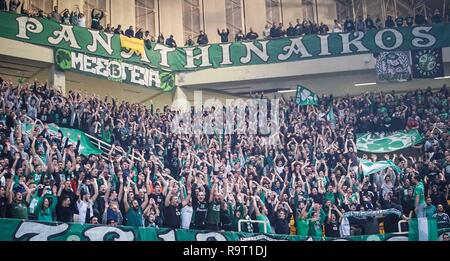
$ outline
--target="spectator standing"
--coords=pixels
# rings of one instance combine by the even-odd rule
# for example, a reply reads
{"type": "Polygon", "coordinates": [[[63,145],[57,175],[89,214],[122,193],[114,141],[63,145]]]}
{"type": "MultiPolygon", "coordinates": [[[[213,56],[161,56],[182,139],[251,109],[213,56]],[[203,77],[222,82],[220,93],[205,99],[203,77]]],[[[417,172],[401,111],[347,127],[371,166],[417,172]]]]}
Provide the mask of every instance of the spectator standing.
{"type": "Polygon", "coordinates": [[[276,23],[273,23],[271,28],[270,29],[270,38],[276,38],[280,37],[280,34],[277,27],[276,23]]]}
{"type": "Polygon", "coordinates": [[[380,17],[379,16],[378,14],[375,21],[375,23],[376,29],[380,30],[383,29],[383,23],[380,17]]]}
{"type": "Polygon", "coordinates": [[[332,27],[332,32],[335,33],[341,33],[342,31],[342,26],[336,18],[334,21],[334,23],[332,27]]]}
{"type": "Polygon", "coordinates": [[[319,33],[322,34],[327,34],[329,31],[329,29],[327,25],[322,22],[321,23],[319,29],[319,33]]]}
{"type": "Polygon", "coordinates": [[[201,30],[200,33],[197,38],[197,43],[200,45],[205,45],[209,43],[208,37],[207,36],[203,30],[201,30]]]}
{"type": "Polygon", "coordinates": [[[444,212],[444,210],[443,205],[439,204],[437,207],[437,213],[432,216],[435,218],[436,218],[437,224],[439,229],[444,228],[449,228],[450,226],[450,219],[448,214],[444,212]]]}
{"type": "Polygon", "coordinates": [[[289,25],[287,29],[286,30],[286,36],[288,37],[292,37],[296,35],[296,33],[294,32],[296,32],[294,27],[290,21],[289,24],[289,25]]]}
{"type": "MultiPolygon", "coordinates": [[[[28,218],[28,211],[27,211],[31,196],[31,192],[29,191],[28,191],[26,199],[24,198],[23,197],[22,191],[26,192],[22,190],[17,190],[17,188],[14,192],[14,182],[10,182],[9,189],[7,189],[8,194],[7,194],[9,209],[9,217],[11,218],[27,220],[28,218]]],[[[21,184],[23,186],[24,184],[25,183],[21,184]]],[[[26,186],[25,189],[27,188],[26,186]]]]}
{"type": "Polygon", "coordinates": [[[78,25],[81,27],[85,28],[86,26],[86,18],[84,14],[83,13],[79,13],[78,21],[78,25]]]}
{"type": "Polygon", "coordinates": [[[68,25],[71,24],[70,13],[68,9],[66,7],[62,13],[61,19],[61,23],[68,25]]]}
{"type": "Polygon", "coordinates": [[[193,41],[191,34],[190,36],[189,34],[188,38],[185,43],[185,46],[191,47],[195,45],[194,39],[193,41]]]}
{"type": "Polygon", "coordinates": [[[124,35],[130,38],[133,38],[134,37],[134,33],[133,26],[128,26],[130,27],[126,30],[125,31],[124,35]]]}
{"type": "Polygon", "coordinates": [[[158,36],[157,41],[157,43],[162,44],[166,43],[165,42],[165,39],[162,33],[161,32],[158,36]]]}
{"type": "Polygon", "coordinates": [[[170,190],[169,194],[166,197],[165,201],[164,218],[164,225],[169,228],[176,229],[181,227],[181,213],[182,205],[179,201],[179,199],[175,191],[170,190]]]}
{"type": "Polygon", "coordinates": [[[412,182],[415,187],[414,191],[415,213],[417,217],[425,217],[425,214],[424,209],[426,205],[425,202],[424,189],[424,185],[423,183],[417,175],[413,175],[412,182]]]}
{"type": "Polygon", "coordinates": [[[395,19],[395,23],[397,27],[403,27],[404,20],[403,16],[400,15],[400,13],[397,13],[397,18],[395,19]]]}
{"type": "Polygon", "coordinates": [[[144,227],[143,213],[142,209],[145,209],[148,203],[148,196],[149,195],[145,194],[145,198],[143,202],[141,204],[135,199],[134,198],[129,200],[130,186],[128,186],[124,188],[124,196],[123,200],[124,204],[124,208],[126,215],[127,224],[128,226],[139,227],[144,227]]]}
{"type": "Polygon", "coordinates": [[[239,42],[244,40],[245,38],[244,34],[243,34],[242,30],[240,30],[236,33],[235,38],[235,42],[239,42]]]}
{"type": "Polygon", "coordinates": [[[50,18],[56,22],[59,23],[61,23],[62,19],[61,20],[61,15],[58,11],[58,6],[54,6],[53,10],[50,14],[50,18]]]}
{"type": "Polygon", "coordinates": [[[279,37],[284,37],[286,34],[285,30],[283,30],[283,26],[282,22],[280,22],[277,28],[278,33],[279,37]]]}
{"type": "Polygon", "coordinates": [[[71,24],[75,26],[79,26],[79,17],[80,11],[78,7],[79,6],[76,6],[76,10],[71,12],[70,15],[70,24],[71,24]]]}
{"type": "Polygon", "coordinates": [[[433,215],[436,214],[437,208],[433,205],[430,197],[427,197],[426,201],[426,205],[424,210],[425,212],[425,216],[428,218],[433,218],[433,215]]]}
{"type": "Polygon", "coordinates": [[[387,20],[385,22],[385,28],[393,28],[395,27],[395,23],[392,17],[392,16],[389,15],[387,18],[387,20]]]}
{"type": "Polygon", "coordinates": [[[120,24],[116,27],[118,28],[115,28],[113,32],[115,33],[113,34],[122,34],[123,35],[124,34],[122,28],[121,24],[120,24]]]}
{"type": "Polygon", "coordinates": [[[253,202],[253,207],[255,212],[256,220],[258,220],[263,222],[265,223],[260,223],[258,224],[259,232],[262,233],[266,232],[267,233],[271,235],[272,231],[268,217],[268,211],[266,207],[261,202],[259,197],[251,196],[252,204],[253,202]]]}
{"type": "Polygon", "coordinates": [[[358,16],[358,18],[355,25],[357,31],[365,32],[366,30],[366,25],[364,21],[363,20],[362,16],[358,16]]]}
{"type": "Polygon", "coordinates": [[[256,32],[255,33],[251,27],[250,27],[249,31],[246,36],[246,38],[245,36],[246,40],[252,41],[257,39],[259,36],[256,32]]]}
{"type": "Polygon", "coordinates": [[[415,16],[415,24],[418,25],[425,25],[427,23],[426,20],[426,19],[423,14],[419,13],[418,12],[415,16]]]}
{"type": "Polygon", "coordinates": [[[300,19],[296,19],[296,23],[297,22],[295,26],[295,35],[299,36],[303,34],[303,29],[302,25],[300,21],[300,19]]]}
{"type": "Polygon", "coordinates": [[[270,38],[270,36],[271,28],[269,24],[266,24],[266,25],[263,31],[263,37],[266,39],[270,38]]]}
{"type": "MultiPolygon", "coordinates": [[[[44,14],[43,10],[38,10],[38,12],[37,17],[43,19],[47,19],[48,17],[48,16],[44,14]]],[[[73,23],[71,22],[70,22],[71,24],[73,23]]]]}
{"type": "Polygon", "coordinates": [[[440,13],[439,9],[435,9],[434,12],[434,13],[431,19],[432,23],[435,24],[442,23],[442,15],[440,13]]]}
{"type": "Polygon", "coordinates": [[[218,27],[217,30],[219,37],[220,35],[221,43],[227,43],[228,41],[229,31],[228,27],[226,30],[224,29],[223,28],[221,32],[218,27]]]}
{"type": "Polygon", "coordinates": [[[105,33],[113,33],[114,32],[113,29],[110,24],[107,24],[105,29],[104,30],[105,33]]]}
{"type": "Polygon", "coordinates": [[[353,32],[355,30],[355,26],[353,20],[348,17],[347,17],[344,23],[344,32],[353,32]]]}
{"type": "Polygon", "coordinates": [[[369,30],[375,29],[375,25],[374,22],[369,14],[368,14],[366,19],[365,20],[366,29],[369,30]]]}
{"type": "Polygon", "coordinates": [[[276,215],[274,223],[275,223],[275,232],[278,234],[289,234],[290,230],[289,229],[289,224],[292,213],[292,210],[287,202],[277,202],[274,209],[275,215],[276,215]]]}
{"type": "Polygon", "coordinates": [[[103,29],[101,23],[101,21],[104,17],[104,12],[101,10],[97,10],[98,12],[97,11],[96,13],[96,9],[93,9],[91,13],[91,29],[101,30],[103,29]]]}
{"type": "Polygon", "coordinates": [[[135,34],[135,38],[139,39],[143,39],[144,37],[144,35],[143,28],[139,28],[137,32],[135,34]]]}
{"type": "Polygon", "coordinates": [[[55,210],[57,203],[57,197],[52,194],[47,195],[45,189],[42,196],[39,199],[35,208],[34,214],[36,215],[36,219],[39,221],[50,222],[56,221],[55,210]]]}
{"type": "Polygon", "coordinates": [[[409,28],[410,27],[413,26],[414,22],[414,18],[411,14],[407,14],[409,15],[405,18],[406,24],[409,28]]]}
{"type": "Polygon", "coordinates": [[[175,39],[174,41],[174,36],[172,35],[170,35],[168,39],[167,37],[165,44],[170,47],[172,48],[176,48],[177,46],[175,39]]]}

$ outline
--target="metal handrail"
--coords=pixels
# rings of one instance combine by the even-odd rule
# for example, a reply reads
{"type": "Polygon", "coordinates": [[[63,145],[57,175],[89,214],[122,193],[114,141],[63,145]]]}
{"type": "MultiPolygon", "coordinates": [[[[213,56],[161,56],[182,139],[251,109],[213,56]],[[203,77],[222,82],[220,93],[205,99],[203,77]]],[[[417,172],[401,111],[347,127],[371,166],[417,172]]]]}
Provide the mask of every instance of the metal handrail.
{"type": "Polygon", "coordinates": [[[408,223],[408,221],[404,220],[400,220],[398,223],[398,232],[403,234],[407,234],[409,232],[407,231],[403,232],[401,226],[402,223],[408,223]]]}
{"type": "Polygon", "coordinates": [[[264,233],[267,233],[267,225],[269,225],[269,221],[255,220],[242,219],[238,221],[238,232],[241,232],[241,223],[245,222],[248,223],[248,222],[253,223],[263,223],[264,225],[264,233]]]}

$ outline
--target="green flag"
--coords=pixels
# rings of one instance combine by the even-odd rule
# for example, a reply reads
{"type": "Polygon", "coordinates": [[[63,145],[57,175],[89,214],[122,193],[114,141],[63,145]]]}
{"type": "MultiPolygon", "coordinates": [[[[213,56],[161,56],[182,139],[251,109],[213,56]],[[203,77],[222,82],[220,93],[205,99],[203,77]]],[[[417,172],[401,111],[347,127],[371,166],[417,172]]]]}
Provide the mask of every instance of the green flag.
{"type": "Polygon", "coordinates": [[[299,85],[297,86],[296,99],[296,104],[301,105],[318,105],[318,98],[316,94],[310,90],[303,86],[299,85]]]}
{"type": "Polygon", "coordinates": [[[393,168],[397,173],[401,173],[402,171],[401,170],[393,161],[389,160],[373,162],[368,160],[363,159],[359,159],[362,169],[363,174],[367,176],[372,174],[383,170],[389,167],[393,168]]]}
{"type": "MultiPolygon", "coordinates": [[[[48,127],[48,131],[56,135],[59,129],[63,134],[65,138],[69,136],[69,144],[76,144],[78,140],[78,135],[80,135],[80,146],[79,150],[82,155],[87,156],[91,154],[95,154],[97,155],[102,154],[102,151],[94,146],[92,144],[89,139],[84,132],[77,129],[67,128],[60,128],[55,124],[49,124],[48,127]]],[[[32,124],[25,124],[25,126],[24,130],[29,134],[32,130],[32,124]]]]}
{"type": "Polygon", "coordinates": [[[438,237],[437,222],[435,218],[431,218],[421,217],[420,218],[416,218],[412,219],[409,220],[409,230],[408,237],[409,241],[437,241],[438,237]]]}
{"type": "Polygon", "coordinates": [[[372,134],[367,134],[360,136],[357,140],[356,145],[358,151],[362,151],[376,153],[386,153],[395,151],[410,147],[417,144],[422,142],[423,139],[420,133],[415,129],[407,131],[401,131],[391,135],[382,137],[372,134]]]}
{"type": "Polygon", "coordinates": [[[333,108],[333,104],[331,103],[329,111],[326,116],[326,120],[331,123],[331,124],[334,128],[336,124],[336,120],[333,108]]]}

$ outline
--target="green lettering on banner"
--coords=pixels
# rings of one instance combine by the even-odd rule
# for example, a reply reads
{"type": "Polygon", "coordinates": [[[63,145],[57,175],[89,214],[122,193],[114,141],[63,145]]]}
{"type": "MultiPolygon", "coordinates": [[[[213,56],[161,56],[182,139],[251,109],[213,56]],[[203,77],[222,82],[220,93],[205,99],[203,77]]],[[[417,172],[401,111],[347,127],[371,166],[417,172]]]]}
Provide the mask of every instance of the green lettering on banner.
{"type": "Polygon", "coordinates": [[[450,24],[436,24],[424,26],[407,27],[378,30],[370,30],[365,33],[361,32],[349,33],[332,33],[328,35],[306,35],[306,36],[265,40],[260,40],[218,44],[211,44],[198,47],[188,47],[172,48],[159,44],[152,44],[152,49],[145,49],[145,53],[141,56],[136,54],[132,51],[128,52],[122,50],[119,36],[76,26],[62,25],[48,19],[31,18],[7,12],[0,12],[0,37],[46,46],[64,49],[82,53],[94,57],[106,57],[111,60],[119,60],[131,64],[139,64],[160,70],[179,72],[203,69],[246,65],[267,64],[296,61],[326,57],[331,57],[372,52],[377,53],[388,51],[407,51],[426,48],[441,48],[450,46],[450,24]]]}
{"type": "MultiPolygon", "coordinates": [[[[408,241],[408,233],[403,233],[381,234],[345,237],[347,238],[316,238],[300,236],[269,234],[262,234],[235,232],[214,232],[179,229],[157,228],[132,227],[122,226],[114,227],[102,225],[58,223],[27,221],[12,219],[0,219],[0,241],[408,241]]],[[[450,228],[438,230],[439,239],[442,238],[442,234],[450,232],[450,228]]]]}

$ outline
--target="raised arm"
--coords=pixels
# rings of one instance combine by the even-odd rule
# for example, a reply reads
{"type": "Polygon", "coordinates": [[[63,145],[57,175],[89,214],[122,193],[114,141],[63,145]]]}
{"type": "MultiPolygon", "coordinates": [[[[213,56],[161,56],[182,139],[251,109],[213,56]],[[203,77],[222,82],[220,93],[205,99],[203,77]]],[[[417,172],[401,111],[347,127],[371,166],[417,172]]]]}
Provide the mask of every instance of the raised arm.
{"type": "Polygon", "coordinates": [[[257,216],[261,215],[261,214],[257,205],[257,203],[255,197],[256,196],[251,196],[254,210],[255,211],[255,215],[257,216]]]}
{"type": "Polygon", "coordinates": [[[124,194],[123,199],[124,205],[124,209],[126,213],[128,212],[129,208],[128,197],[128,193],[130,189],[129,185],[123,188],[124,192],[123,192],[124,194]]]}
{"type": "Polygon", "coordinates": [[[184,197],[184,193],[181,193],[182,197],[183,197],[182,204],[183,207],[187,205],[188,204],[191,197],[191,190],[189,189],[187,189],[187,195],[185,199],[184,197]]]}
{"type": "Polygon", "coordinates": [[[92,202],[95,202],[99,194],[98,183],[97,185],[97,180],[95,177],[93,180],[94,185],[93,183],[94,189],[94,194],[91,198],[92,202]]]}

